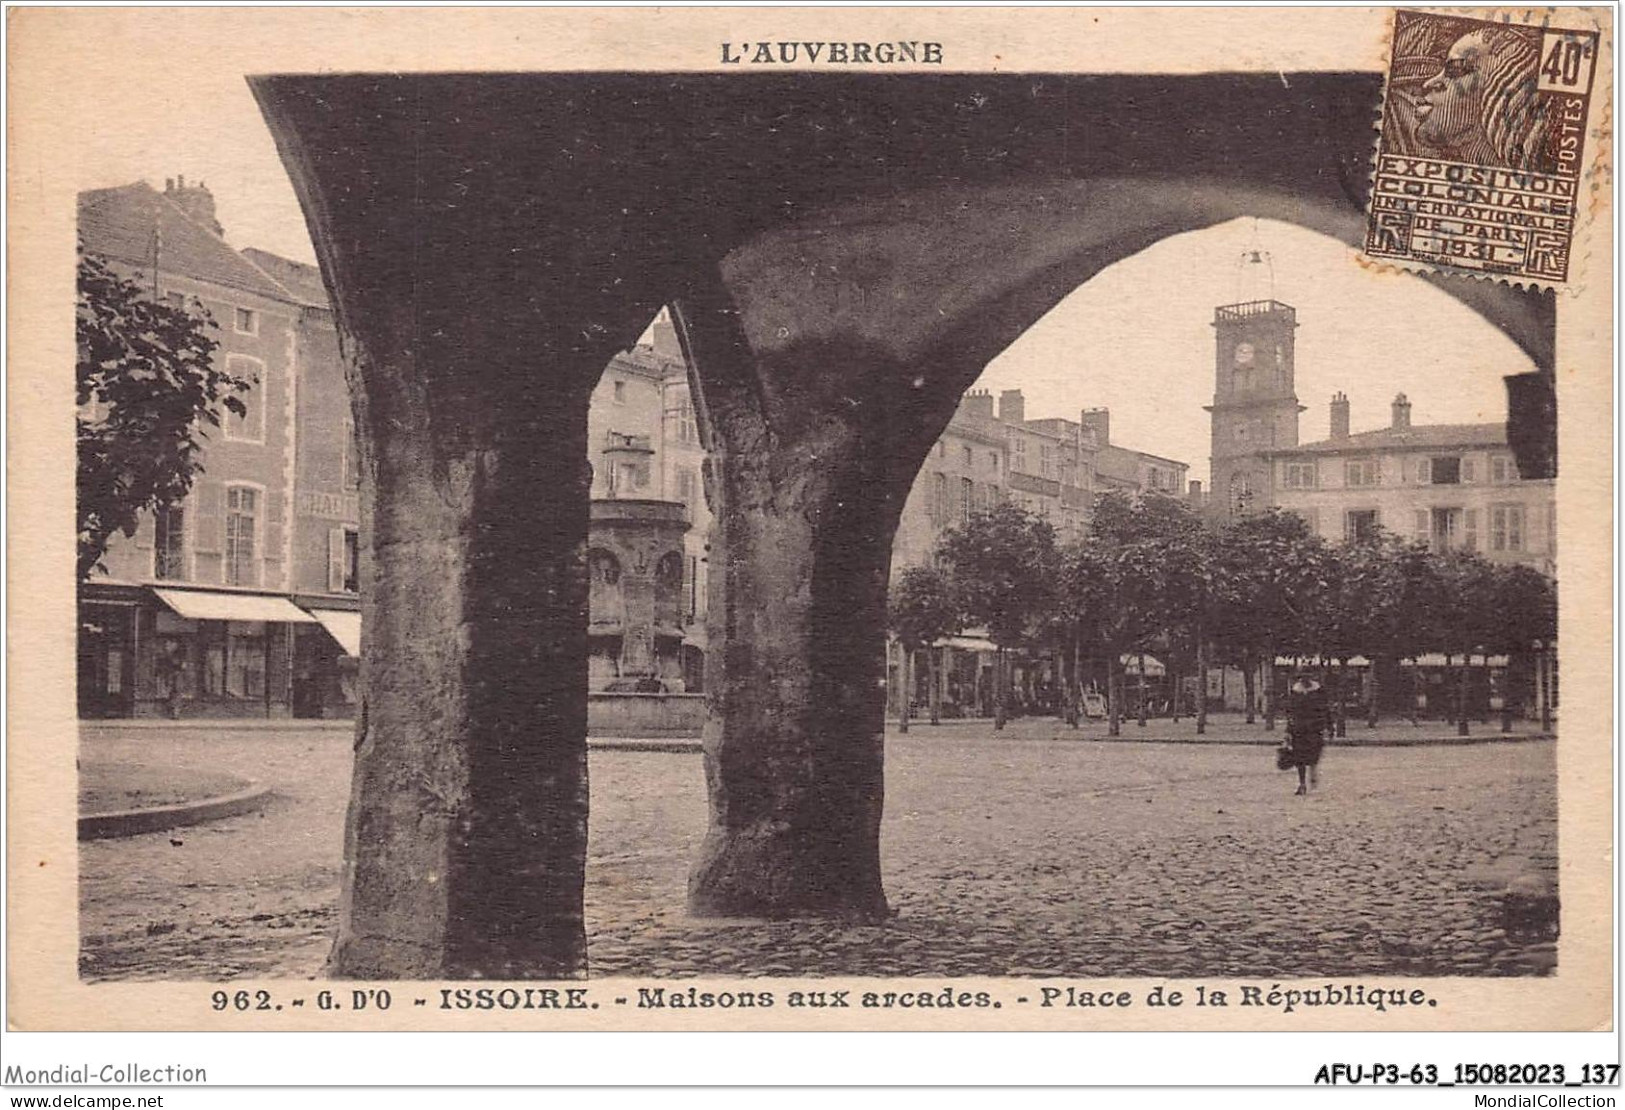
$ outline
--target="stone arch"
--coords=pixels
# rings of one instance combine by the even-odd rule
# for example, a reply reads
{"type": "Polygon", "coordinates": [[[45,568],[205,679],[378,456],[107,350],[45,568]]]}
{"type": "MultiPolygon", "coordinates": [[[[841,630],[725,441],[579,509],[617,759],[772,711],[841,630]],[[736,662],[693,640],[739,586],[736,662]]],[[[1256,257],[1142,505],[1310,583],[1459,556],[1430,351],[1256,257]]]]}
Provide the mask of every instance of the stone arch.
{"type": "MultiPolygon", "coordinates": [[[[362,511],[371,549],[362,593],[369,638],[346,849],[347,889],[332,969],[346,977],[561,977],[585,971],[582,889],[586,838],[586,403],[604,365],[667,302],[675,303],[711,461],[706,484],[728,560],[712,608],[706,757],[712,821],[689,888],[697,912],[876,917],[887,911],[880,879],[882,611],[890,540],[907,486],[961,393],[994,355],[1089,275],[1165,236],[1248,214],[1290,220],[1353,241],[1368,170],[1376,75],[1320,74],[1130,78],[1006,75],[453,74],[268,77],[252,82],[304,209],[336,310],[367,466],[362,511]],[[581,151],[636,149],[652,172],[630,173],[581,151]]],[[[1549,374],[1553,299],[1484,281],[1440,283],[1504,330],[1549,374]]]]}

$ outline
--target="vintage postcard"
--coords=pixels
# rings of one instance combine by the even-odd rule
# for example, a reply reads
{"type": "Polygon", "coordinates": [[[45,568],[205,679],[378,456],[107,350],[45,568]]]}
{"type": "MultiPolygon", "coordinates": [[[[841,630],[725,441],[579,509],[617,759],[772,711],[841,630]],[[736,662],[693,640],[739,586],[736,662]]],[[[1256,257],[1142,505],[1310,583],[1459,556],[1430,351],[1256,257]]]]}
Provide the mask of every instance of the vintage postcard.
{"type": "MultiPolygon", "coordinates": [[[[9,12],[10,379],[7,1018],[14,1030],[740,1030],[1463,1031],[1608,1029],[1615,1004],[1612,609],[1612,10],[1216,9],[23,9],[9,12]]],[[[1528,1083],[1608,1081],[1553,1058],[1528,1083]]]]}

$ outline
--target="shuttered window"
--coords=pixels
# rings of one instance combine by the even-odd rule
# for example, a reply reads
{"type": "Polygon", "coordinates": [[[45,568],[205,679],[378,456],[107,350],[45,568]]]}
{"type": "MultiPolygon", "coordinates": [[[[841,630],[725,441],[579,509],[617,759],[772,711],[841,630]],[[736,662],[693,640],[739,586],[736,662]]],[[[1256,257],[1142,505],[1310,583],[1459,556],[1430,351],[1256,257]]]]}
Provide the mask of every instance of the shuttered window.
{"type": "Polygon", "coordinates": [[[329,530],[328,587],[330,592],[357,593],[359,584],[359,546],[357,529],[348,527],[336,527],[329,530]]]}

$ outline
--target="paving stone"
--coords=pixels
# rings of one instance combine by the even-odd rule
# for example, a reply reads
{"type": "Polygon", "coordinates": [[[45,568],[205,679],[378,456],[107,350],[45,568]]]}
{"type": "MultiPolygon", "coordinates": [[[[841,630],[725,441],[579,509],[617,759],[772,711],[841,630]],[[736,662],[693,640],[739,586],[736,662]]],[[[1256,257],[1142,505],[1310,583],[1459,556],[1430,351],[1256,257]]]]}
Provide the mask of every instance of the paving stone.
{"type": "MultiPolygon", "coordinates": [[[[886,926],[851,928],[828,922],[700,922],[685,914],[687,872],[705,828],[704,773],[692,753],[596,751],[590,755],[593,809],[587,891],[590,966],[595,976],[795,975],[1266,976],[1361,974],[1548,975],[1556,966],[1556,948],[1545,938],[1510,938],[1500,929],[1504,883],[1487,890],[1473,880],[1515,861],[1556,861],[1554,749],[1550,743],[1329,750],[1321,791],[1298,800],[1248,746],[1129,744],[1091,746],[1004,739],[961,726],[888,737],[887,807],[881,862],[894,917],[886,926]],[[1142,800],[1154,788],[1154,820],[1142,800]]],[[[92,979],[307,977],[320,974],[336,924],[350,747],[344,732],[134,735],[99,730],[85,741],[83,758],[155,757],[266,781],[288,799],[257,820],[233,819],[193,830],[182,854],[159,835],[81,845],[81,974],[92,979]],[[145,935],[153,921],[175,924],[172,933],[145,935]]]]}

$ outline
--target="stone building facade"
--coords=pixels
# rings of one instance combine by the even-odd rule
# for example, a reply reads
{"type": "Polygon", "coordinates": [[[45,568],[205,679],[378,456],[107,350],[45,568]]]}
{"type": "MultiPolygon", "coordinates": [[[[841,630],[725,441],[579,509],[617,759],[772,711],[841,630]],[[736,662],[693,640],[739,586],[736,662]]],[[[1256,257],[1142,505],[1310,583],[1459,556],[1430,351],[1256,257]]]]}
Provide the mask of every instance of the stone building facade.
{"type": "MultiPolygon", "coordinates": [[[[1021,389],[1003,390],[997,400],[986,390],[969,390],[918,474],[903,509],[892,552],[893,580],[906,568],[928,564],[942,535],[979,512],[1008,501],[1050,522],[1062,544],[1086,535],[1094,495],[1112,489],[1184,496],[1188,464],[1111,443],[1108,409],[1084,409],[1077,420],[1053,417],[1028,419],[1021,389]]],[[[994,644],[974,628],[939,645],[937,700],[950,715],[988,715],[991,711],[994,644]]],[[[889,710],[900,710],[901,649],[894,643],[889,645],[889,710]]],[[[933,700],[927,666],[913,668],[910,703],[924,707],[933,700]]]]}
{"type": "Polygon", "coordinates": [[[315,271],[260,252],[239,253],[222,240],[209,189],[177,179],[160,192],[144,183],[80,194],[79,234],[82,247],[175,305],[209,314],[218,345],[214,359],[251,382],[245,416],[223,413],[221,427],[208,429],[201,471],[184,503],[161,513],[144,515],[133,537],[114,536],[98,573],[79,587],[79,711],[86,716],[193,715],[235,717],[318,716],[347,710],[345,670],[353,677],[355,643],[344,644],[353,617],[328,618],[299,602],[307,597],[337,611],[354,609],[354,567],[335,577],[332,532],[358,526],[355,490],[329,478],[350,446],[342,425],[323,421],[349,409],[331,316],[315,271]]]}
{"type": "Polygon", "coordinates": [[[1333,543],[1355,539],[1378,527],[1440,550],[1461,549],[1475,551],[1493,561],[1525,563],[1555,577],[1555,485],[1551,479],[1523,480],[1508,444],[1504,424],[1413,425],[1409,400],[1402,393],[1393,400],[1388,427],[1351,433],[1351,400],[1339,393],[1332,401],[1329,438],[1268,453],[1276,505],[1302,515],[1319,535],[1333,543]]]}
{"type": "MultiPolygon", "coordinates": [[[[588,446],[593,499],[670,501],[683,506],[687,529],[683,534],[680,575],[672,576],[677,586],[673,619],[682,632],[677,673],[664,675],[669,688],[694,693],[703,692],[712,518],[704,490],[705,449],[700,438],[685,362],[672,326],[662,314],[639,344],[616,355],[609,363],[592,396],[588,417],[588,446]],[[617,450],[634,441],[638,450],[617,450]]],[[[596,663],[594,685],[606,684],[620,675],[596,663]]]]}

